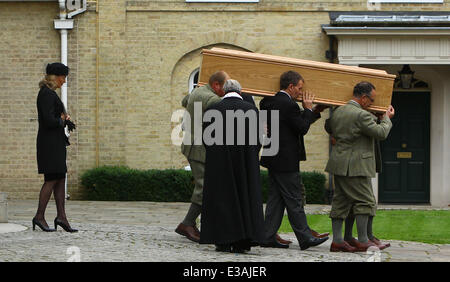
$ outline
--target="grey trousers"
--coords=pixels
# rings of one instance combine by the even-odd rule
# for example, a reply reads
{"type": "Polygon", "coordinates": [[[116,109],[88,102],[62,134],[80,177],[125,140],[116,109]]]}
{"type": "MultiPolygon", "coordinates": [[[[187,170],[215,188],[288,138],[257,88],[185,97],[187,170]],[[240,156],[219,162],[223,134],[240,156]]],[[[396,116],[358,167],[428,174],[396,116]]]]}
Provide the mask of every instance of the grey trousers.
{"type": "Polygon", "coordinates": [[[288,218],[299,243],[303,242],[312,236],[310,229],[307,223],[306,215],[304,209],[303,196],[301,184],[301,174],[298,172],[289,173],[279,172],[274,172],[269,170],[269,181],[270,185],[268,198],[266,206],[265,217],[265,238],[267,242],[271,242],[275,240],[275,236],[282,222],[285,208],[287,209],[288,218]]]}

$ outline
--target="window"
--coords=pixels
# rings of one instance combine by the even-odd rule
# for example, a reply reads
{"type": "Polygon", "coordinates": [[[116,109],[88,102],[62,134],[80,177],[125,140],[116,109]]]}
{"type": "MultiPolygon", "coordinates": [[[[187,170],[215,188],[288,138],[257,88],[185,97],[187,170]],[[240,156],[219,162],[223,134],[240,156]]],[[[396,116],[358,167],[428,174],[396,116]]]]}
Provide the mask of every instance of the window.
{"type": "Polygon", "coordinates": [[[190,74],[189,81],[189,95],[192,91],[197,85],[199,77],[199,68],[197,68],[190,74]]]}

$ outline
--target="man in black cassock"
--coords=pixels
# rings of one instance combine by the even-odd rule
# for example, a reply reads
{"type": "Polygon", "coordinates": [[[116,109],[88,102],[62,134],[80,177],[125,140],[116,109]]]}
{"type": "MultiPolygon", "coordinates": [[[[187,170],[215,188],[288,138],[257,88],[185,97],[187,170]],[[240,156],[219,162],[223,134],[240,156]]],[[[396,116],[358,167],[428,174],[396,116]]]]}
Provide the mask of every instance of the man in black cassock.
{"type": "Polygon", "coordinates": [[[256,246],[264,240],[264,226],[263,207],[260,180],[260,167],[258,154],[261,147],[259,139],[259,130],[258,109],[253,105],[243,100],[240,94],[241,87],[238,81],[230,79],[223,86],[225,95],[220,102],[212,106],[205,112],[203,128],[204,132],[203,139],[206,149],[206,157],[200,239],[200,244],[216,244],[216,251],[242,253],[250,250],[251,246],[256,246]],[[234,119],[231,115],[240,116],[234,119]]]}

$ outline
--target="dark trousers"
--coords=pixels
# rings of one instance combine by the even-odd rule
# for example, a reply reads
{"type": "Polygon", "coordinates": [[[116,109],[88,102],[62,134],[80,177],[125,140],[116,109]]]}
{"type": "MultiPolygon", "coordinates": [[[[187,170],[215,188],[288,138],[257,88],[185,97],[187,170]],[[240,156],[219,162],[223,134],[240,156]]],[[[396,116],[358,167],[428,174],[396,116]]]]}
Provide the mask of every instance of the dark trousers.
{"type": "Polygon", "coordinates": [[[267,242],[271,242],[275,240],[275,236],[281,224],[284,214],[285,207],[287,210],[288,218],[299,243],[303,242],[311,237],[311,233],[307,221],[304,207],[301,183],[301,174],[298,172],[273,172],[269,170],[269,181],[270,185],[268,198],[266,206],[265,217],[265,238],[267,242]]]}

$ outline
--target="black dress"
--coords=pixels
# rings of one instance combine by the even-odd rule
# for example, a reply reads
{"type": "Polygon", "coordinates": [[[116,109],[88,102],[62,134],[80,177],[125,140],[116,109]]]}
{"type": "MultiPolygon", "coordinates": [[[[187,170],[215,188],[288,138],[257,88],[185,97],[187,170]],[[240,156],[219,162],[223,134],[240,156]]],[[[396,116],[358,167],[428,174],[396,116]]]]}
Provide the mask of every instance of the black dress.
{"type": "Polygon", "coordinates": [[[61,115],[64,111],[64,106],[62,102],[55,91],[51,90],[47,86],[43,86],[38,94],[37,101],[37,106],[39,127],[37,137],[37,155],[38,173],[43,174],[64,174],[67,172],[66,159],[66,136],[64,130],[64,122],[61,118],[61,115]]]}

